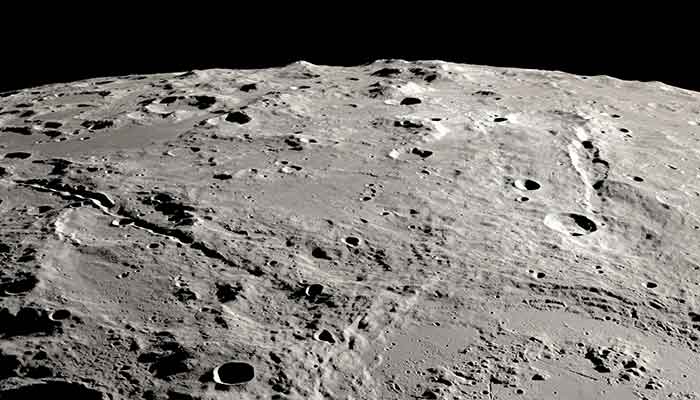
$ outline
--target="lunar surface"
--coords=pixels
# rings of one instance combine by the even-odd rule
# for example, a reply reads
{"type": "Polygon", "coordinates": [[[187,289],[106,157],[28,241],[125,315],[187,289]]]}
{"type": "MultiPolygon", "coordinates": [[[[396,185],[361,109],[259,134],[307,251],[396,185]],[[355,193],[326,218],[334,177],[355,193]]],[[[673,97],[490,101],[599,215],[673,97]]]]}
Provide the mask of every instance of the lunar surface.
{"type": "Polygon", "coordinates": [[[188,400],[229,399],[700,399],[700,94],[655,82],[630,82],[608,77],[425,61],[381,60],[363,66],[333,67],[299,62],[280,68],[240,71],[219,69],[93,79],[0,93],[0,399],[188,400]]]}

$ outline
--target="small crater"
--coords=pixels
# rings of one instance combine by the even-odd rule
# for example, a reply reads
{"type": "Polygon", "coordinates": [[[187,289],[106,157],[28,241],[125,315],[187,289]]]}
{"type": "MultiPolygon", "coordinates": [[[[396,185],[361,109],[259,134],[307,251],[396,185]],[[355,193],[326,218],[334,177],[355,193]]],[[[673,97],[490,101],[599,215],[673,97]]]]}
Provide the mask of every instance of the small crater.
{"type": "Polygon", "coordinates": [[[225,180],[232,179],[233,176],[230,174],[225,173],[219,173],[221,174],[216,174],[212,177],[215,179],[220,180],[225,180]]]}
{"type": "Polygon", "coordinates": [[[658,284],[657,284],[653,282],[647,282],[646,285],[647,288],[653,289],[658,287],[658,284]]]}
{"type": "Polygon", "coordinates": [[[251,84],[245,84],[243,85],[238,89],[244,92],[248,92],[257,90],[257,85],[254,83],[249,83],[251,84]]]}
{"type": "Polygon", "coordinates": [[[533,191],[541,188],[541,185],[537,182],[533,180],[529,179],[518,179],[513,182],[513,186],[521,190],[533,191]]]}
{"type": "Polygon", "coordinates": [[[245,124],[251,121],[251,117],[250,117],[246,114],[240,111],[237,111],[233,112],[229,112],[225,119],[228,123],[229,122],[240,124],[245,124]]]}
{"type": "Polygon", "coordinates": [[[541,374],[536,374],[532,376],[532,380],[535,381],[544,381],[547,379],[541,374]]]}
{"type": "Polygon", "coordinates": [[[305,294],[307,297],[314,298],[322,294],[322,293],[324,289],[323,285],[319,284],[311,284],[305,288],[305,294]]]}
{"type": "Polygon", "coordinates": [[[433,151],[428,150],[424,150],[417,148],[414,147],[411,152],[411,153],[419,156],[422,158],[426,158],[432,155],[433,153],[433,151]]]}
{"type": "Polygon", "coordinates": [[[508,121],[508,119],[504,117],[496,117],[498,118],[494,118],[493,122],[498,122],[496,123],[504,122],[508,121]]]}
{"type": "Polygon", "coordinates": [[[545,216],[544,220],[544,224],[551,229],[561,233],[568,234],[574,236],[581,236],[595,232],[597,229],[595,222],[583,215],[572,213],[553,213],[545,216]]]}
{"type": "Polygon", "coordinates": [[[54,310],[50,315],[49,318],[54,321],[59,321],[67,319],[71,317],[71,313],[69,310],[65,309],[54,310]]]}
{"type": "Polygon", "coordinates": [[[632,179],[637,182],[643,182],[644,180],[644,179],[638,176],[634,176],[632,179]]]}
{"type": "Polygon", "coordinates": [[[345,238],[345,243],[353,247],[357,247],[359,245],[360,241],[360,239],[356,237],[350,236],[345,238]]]}
{"type": "Polygon", "coordinates": [[[254,379],[255,375],[254,367],[248,363],[242,362],[227,362],[216,367],[213,372],[213,379],[215,383],[222,385],[237,385],[249,382],[254,379]]]}
{"type": "Polygon", "coordinates": [[[332,260],[332,259],[325,250],[319,247],[315,247],[312,251],[312,255],[314,258],[326,260],[332,260]]]}
{"type": "Polygon", "coordinates": [[[334,344],[337,342],[336,341],[333,335],[327,330],[325,329],[319,333],[318,336],[318,340],[324,341],[330,343],[330,344],[334,344]]]}
{"type": "Polygon", "coordinates": [[[405,97],[400,103],[400,105],[413,105],[420,104],[422,101],[420,99],[412,97],[405,97]]]}
{"type": "MultiPolygon", "coordinates": [[[[33,290],[39,282],[38,278],[34,275],[28,272],[21,272],[9,279],[5,277],[0,278],[0,296],[15,296],[27,293],[33,290]]],[[[10,250],[9,246],[0,243],[0,252],[7,252],[10,250]]]]}

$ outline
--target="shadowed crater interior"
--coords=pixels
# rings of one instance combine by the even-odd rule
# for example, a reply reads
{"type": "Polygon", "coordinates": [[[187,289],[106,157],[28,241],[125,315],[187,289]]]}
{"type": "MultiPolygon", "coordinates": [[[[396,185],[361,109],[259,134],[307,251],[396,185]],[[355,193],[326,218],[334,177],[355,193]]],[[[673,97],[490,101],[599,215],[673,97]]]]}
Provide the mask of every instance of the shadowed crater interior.
{"type": "Polygon", "coordinates": [[[213,378],[216,383],[226,385],[233,385],[245,383],[251,381],[255,376],[254,366],[244,362],[227,362],[216,367],[213,372],[213,378]]]}

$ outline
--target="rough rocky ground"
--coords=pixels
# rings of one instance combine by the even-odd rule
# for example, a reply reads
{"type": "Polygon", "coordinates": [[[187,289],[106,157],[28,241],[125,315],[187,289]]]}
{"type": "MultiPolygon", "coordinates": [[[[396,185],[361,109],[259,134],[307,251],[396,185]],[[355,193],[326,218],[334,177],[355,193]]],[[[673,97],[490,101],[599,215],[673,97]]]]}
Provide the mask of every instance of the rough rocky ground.
{"type": "Polygon", "coordinates": [[[0,94],[0,399],[57,398],[124,399],[700,399],[699,200],[700,94],[657,83],[627,82],[608,77],[422,61],[382,60],[359,67],[328,67],[299,62],[283,68],[245,71],[217,70],[94,79],[0,94]]]}

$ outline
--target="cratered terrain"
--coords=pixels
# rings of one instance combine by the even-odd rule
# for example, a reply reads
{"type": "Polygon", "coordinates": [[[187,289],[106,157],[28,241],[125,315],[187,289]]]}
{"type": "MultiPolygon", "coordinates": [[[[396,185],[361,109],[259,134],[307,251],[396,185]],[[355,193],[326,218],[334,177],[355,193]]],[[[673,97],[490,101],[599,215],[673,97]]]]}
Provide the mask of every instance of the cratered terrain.
{"type": "Polygon", "coordinates": [[[120,76],[57,84],[0,94],[0,399],[223,399],[700,399],[700,94],[657,82],[632,82],[610,77],[427,61],[382,60],[356,67],[331,67],[299,62],[280,68],[252,70],[202,70],[141,76],[120,76]]]}

